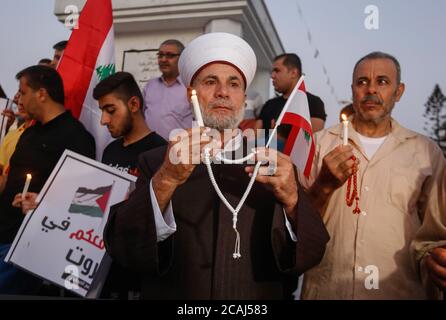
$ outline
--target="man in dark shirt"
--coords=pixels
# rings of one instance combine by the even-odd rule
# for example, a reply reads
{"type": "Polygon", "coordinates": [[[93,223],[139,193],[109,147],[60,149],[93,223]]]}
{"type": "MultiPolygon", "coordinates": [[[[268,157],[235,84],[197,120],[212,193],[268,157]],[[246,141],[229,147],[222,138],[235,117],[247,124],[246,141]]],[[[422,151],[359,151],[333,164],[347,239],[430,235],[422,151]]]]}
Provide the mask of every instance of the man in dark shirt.
{"type": "MultiPolygon", "coordinates": [[[[107,252],[117,261],[129,269],[142,274],[142,298],[151,299],[280,299],[288,296],[284,275],[302,273],[317,264],[323,256],[325,245],[329,238],[319,214],[311,208],[304,191],[296,184],[294,167],[288,157],[277,156],[277,171],[281,174],[273,177],[258,176],[245,203],[236,214],[228,209],[229,205],[220,196],[226,197],[228,202],[235,204],[241,200],[253,168],[237,164],[210,164],[215,173],[213,181],[219,184],[219,195],[215,190],[208,175],[207,166],[193,159],[207,148],[223,147],[225,139],[216,138],[208,147],[209,139],[199,139],[205,128],[192,128],[177,135],[175,141],[169,141],[169,145],[145,152],[139,159],[140,175],[136,183],[136,189],[130,194],[129,199],[111,207],[104,237],[107,252]]],[[[179,68],[183,83],[190,89],[195,89],[203,118],[203,124],[221,133],[237,134],[237,128],[243,118],[246,92],[255,75],[257,60],[253,50],[246,41],[232,34],[218,32],[204,34],[191,41],[180,57],[179,68]]],[[[242,142],[233,151],[237,154],[243,146],[242,142]]]]}
{"type": "MultiPolygon", "coordinates": [[[[103,152],[102,162],[106,164],[133,175],[138,176],[137,164],[138,156],[143,152],[168,144],[165,140],[155,132],[150,130],[145,121],[142,109],[144,104],[141,92],[135,80],[131,74],[126,72],[118,72],[101,81],[95,88],[92,96],[99,101],[99,106],[102,112],[101,124],[106,125],[112,137],[118,139],[110,143],[103,152]]],[[[139,297],[139,276],[126,270],[116,263],[113,263],[103,289],[101,298],[133,299],[139,297]]]]}
{"type": "Polygon", "coordinates": [[[69,111],[64,110],[64,95],[62,79],[54,69],[46,66],[31,66],[18,73],[16,77],[19,82],[19,89],[20,95],[19,102],[30,116],[36,120],[36,124],[25,131],[19,140],[10,161],[10,169],[4,189],[0,196],[0,294],[32,294],[35,289],[30,276],[20,271],[11,265],[5,263],[4,259],[24,217],[21,206],[23,201],[15,201],[16,208],[12,204],[14,198],[21,199],[18,195],[22,190],[25,182],[26,174],[31,174],[32,178],[29,188],[30,193],[26,194],[26,202],[40,191],[65,149],[67,149],[95,159],[95,144],[94,139],[86,130],[80,122],[73,118],[69,111]]]}
{"type": "Polygon", "coordinates": [[[106,164],[133,175],[138,176],[136,163],[140,153],[167,144],[165,140],[155,132],[150,130],[145,121],[143,111],[142,113],[143,100],[141,92],[135,80],[131,74],[126,72],[118,72],[110,76],[99,83],[94,90],[93,97],[99,101],[99,106],[102,112],[101,121],[101,125],[106,125],[112,137],[118,139],[110,143],[105,149],[103,153],[102,162],[106,164]]]}
{"type": "MultiPolygon", "coordinates": [[[[265,129],[273,128],[277,119],[281,112],[288,98],[292,92],[302,74],[302,68],[300,59],[296,54],[286,53],[276,57],[274,60],[272,72],[271,76],[274,87],[276,91],[282,94],[282,95],[269,100],[265,104],[260,114],[259,124],[265,129]]],[[[307,92],[307,96],[313,132],[319,131],[324,128],[326,117],[323,101],[319,97],[307,92]]],[[[280,126],[278,132],[279,136],[286,138],[290,131],[284,126],[280,126]]]]}

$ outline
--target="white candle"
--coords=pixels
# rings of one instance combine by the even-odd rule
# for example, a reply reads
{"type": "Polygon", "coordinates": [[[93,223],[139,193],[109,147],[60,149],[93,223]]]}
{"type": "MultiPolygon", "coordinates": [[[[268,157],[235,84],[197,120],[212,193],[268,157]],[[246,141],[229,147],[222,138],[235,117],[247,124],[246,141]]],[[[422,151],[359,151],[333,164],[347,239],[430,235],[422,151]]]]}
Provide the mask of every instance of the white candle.
{"type": "Polygon", "coordinates": [[[342,114],[341,116],[343,120],[342,122],[343,126],[343,145],[348,145],[348,122],[347,118],[345,114],[342,114]]]}
{"type": "Polygon", "coordinates": [[[191,98],[194,112],[195,118],[199,126],[202,127],[204,126],[203,117],[202,119],[201,110],[199,104],[197,95],[195,90],[192,90],[192,93],[191,98]]]}
{"type": "Polygon", "coordinates": [[[25,196],[28,191],[29,186],[32,178],[31,174],[27,174],[26,179],[26,180],[22,193],[21,197],[23,202],[24,199],[25,201],[25,196]]]}

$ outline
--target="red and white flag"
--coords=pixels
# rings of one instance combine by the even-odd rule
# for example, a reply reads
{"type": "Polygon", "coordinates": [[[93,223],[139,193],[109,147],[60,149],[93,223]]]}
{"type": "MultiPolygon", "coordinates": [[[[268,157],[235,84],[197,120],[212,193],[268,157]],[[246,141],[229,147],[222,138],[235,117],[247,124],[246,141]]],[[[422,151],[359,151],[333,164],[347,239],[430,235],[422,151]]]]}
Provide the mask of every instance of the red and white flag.
{"type": "Polygon", "coordinates": [[[96,156],[99,161],[105,147],[112,139],[106,127],[100,124],[101,113],[97,102],[93,97],[93,90],[97,83],[115,72],[114,32],[111,0],[87,0],[79,18],[78,29],[73,30],[67,45],[57,69],[63,79],[65,96],[65,108],[71,110],[74,117],[79,119],[90,133],[94,136],[96,144],[96,156]]]}
{"type": "Polygon", "coordinates": [[[308,100],[307,98],[305,86],[303,81],[304,77],[302,76],[289,97],[277,121],[275,131],[280,124],[287,124],[292,126],[290,133],[285,144],[283,153],[290,156],[297,169],[307,177],[309,177],[314,156],[315,150],[314,138],[311,125],[308,100]]]}

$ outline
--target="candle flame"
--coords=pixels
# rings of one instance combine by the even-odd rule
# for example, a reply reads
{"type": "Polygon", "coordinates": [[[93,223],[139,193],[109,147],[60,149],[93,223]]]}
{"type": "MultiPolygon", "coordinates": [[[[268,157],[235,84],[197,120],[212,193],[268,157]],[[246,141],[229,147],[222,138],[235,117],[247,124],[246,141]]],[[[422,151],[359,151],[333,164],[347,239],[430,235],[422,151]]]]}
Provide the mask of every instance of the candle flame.
{"type": "Polygon", "coordinates": [[[196,95],[196,90],[194,88],[192,91],[192,95],[196,95]]]}
{"type": "Polygon", "coordinates": [[[341,117],[343,121],[347,121],[347,116],[345,114],[341,114],[341,117]]]}
{"type": "Polygon", "coordinates": [[[26,176],[28,180],[31,180],[32,176],[31,174],[27,174],[26,176]]]}

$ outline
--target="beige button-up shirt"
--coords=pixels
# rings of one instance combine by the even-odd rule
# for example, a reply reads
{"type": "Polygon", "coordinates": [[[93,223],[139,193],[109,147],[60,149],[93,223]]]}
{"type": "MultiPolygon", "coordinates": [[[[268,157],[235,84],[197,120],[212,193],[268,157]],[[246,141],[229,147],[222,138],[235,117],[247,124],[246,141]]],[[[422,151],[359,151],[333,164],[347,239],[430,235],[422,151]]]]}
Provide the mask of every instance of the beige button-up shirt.
{"type": "MultiPolygon", "coordinates": [[[[358,176],[359,205],[361,214],[353,214],[354,203],[351,208],[346,205],[346,195],[347,183],[333,193],[322,215],[331,237],[322,262],[316,267],[305,273],[302,295],[302,299],[425,299],[425,293],[410,257],[409,249],[410,243],[419,228],[425,211],[437,207],[438,197],[431,194],[431,190],[440,180],[439,174],[446,167],[446,161],[440,149],[434,142],[423,136],[402,127],[392,119],[392,131],[371,159],[367,158],[357,134],[351,125],[351,117],[349,123],[349,142],[354,148],[354,153],[360,160],[358,176]]],[[[342,143],[342,124],[316,133],[316,151],[310,179],[300,178],[302,184],[307,187],[313,183],[321,168],[324,156],[342,143]]]]}
{"type": "Polygon", "coordinates": [[[430,279],[425,268],[425,262],[424,258],[428,255],[430,250],[439,247],[446,247],[446,169],[444,169],[439,185],[434,185],[431,192],[431,196],[438,198],[438,202],[434,203],[433,206],[429,207],[425,214],[422,225],[418,231],[412,244],[412,251],[416,269],[420,272],[424,285],[428,294],[428,298],[433,299],[442,299],[443,294],[430,279]]]}

